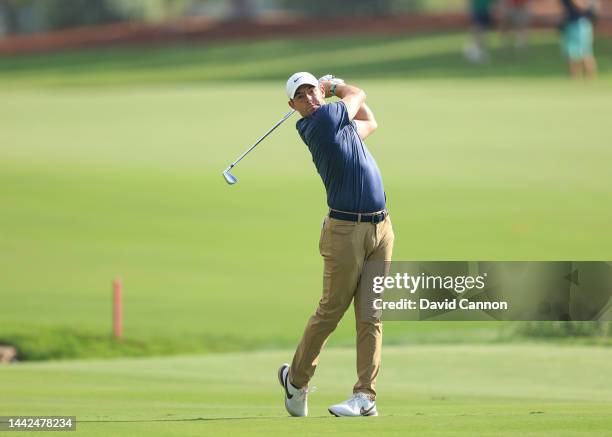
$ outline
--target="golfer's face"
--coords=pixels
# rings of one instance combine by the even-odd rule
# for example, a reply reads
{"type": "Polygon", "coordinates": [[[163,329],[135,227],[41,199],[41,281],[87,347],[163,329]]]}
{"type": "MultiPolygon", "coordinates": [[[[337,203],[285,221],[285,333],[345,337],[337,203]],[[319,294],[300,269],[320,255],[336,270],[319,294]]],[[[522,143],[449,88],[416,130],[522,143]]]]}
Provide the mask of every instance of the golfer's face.
{"type": "Polygon", "coordinates": [[[288,103],[292,108],[296,110],[304,117],[311,115],[318,107],[324,104],[324,98],[320,87],[315,87],[311,85],[303,85],[298,88],[293,99],[288,103]]]}

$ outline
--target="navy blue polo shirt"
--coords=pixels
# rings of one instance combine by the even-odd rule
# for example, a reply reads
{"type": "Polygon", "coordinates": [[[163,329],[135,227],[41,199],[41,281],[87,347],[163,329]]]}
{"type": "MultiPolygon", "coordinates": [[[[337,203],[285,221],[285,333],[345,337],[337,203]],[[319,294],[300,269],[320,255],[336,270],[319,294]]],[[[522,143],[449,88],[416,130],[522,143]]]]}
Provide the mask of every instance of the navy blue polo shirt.
{"type": "Polygon", "coordinates": [[[349,119],[348,112],[343,101],[322,105],[313,114],[298,121],[296,127],[302,139],[308,147],[312,155],[313,161],[322,179],[326,189],[328,206],[333,209],[349,212],[364,213],[379,211],[385,209],[385,195],[382,178],[376,162],[364,143],[359,136],[354,122],[349,119]]]}

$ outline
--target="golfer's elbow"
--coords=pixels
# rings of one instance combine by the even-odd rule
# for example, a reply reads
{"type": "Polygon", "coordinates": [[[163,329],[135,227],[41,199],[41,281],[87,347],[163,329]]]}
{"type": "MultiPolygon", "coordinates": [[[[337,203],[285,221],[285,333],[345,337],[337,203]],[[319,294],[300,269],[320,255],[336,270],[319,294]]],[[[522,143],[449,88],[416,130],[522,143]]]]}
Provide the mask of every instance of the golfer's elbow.
{"type": "Polygon", "coordinates": [[[371,120],[368,124],[368,131],[367,136],[369,136],[377,130],[378,126],[377,122],[375,120],[371,120]]]}
{"type": "Polygon", "coordinates": [[[351,87],[350,90],[350,95],[353,100],[360,106],[364,103],[365,103],[367,97],[366,93],[362,89],[355,87],[351,87]]]}
{"type": "Polygon", "coordinates": [[[364,109],[366,110],[366,119],[370,132],[370,133],[376,131],[378,127],[378,124],[374,115],[370,108],[364,105],[364,109]]]}
{"type": "Polygon", "coordinates": [[[358,89],[358,94],[360,102],[360,104],[361,104],[365,103],[367,96],[364,90],[358,89]]]}

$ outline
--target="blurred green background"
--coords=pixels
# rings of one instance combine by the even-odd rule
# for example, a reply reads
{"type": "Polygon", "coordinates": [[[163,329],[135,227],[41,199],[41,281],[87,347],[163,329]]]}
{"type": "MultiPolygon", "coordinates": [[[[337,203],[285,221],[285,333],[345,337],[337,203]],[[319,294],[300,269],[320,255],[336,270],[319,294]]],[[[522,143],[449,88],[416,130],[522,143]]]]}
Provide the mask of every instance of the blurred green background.
{"type": "MultiPolygon", "coordinates": [[[[320,296],[322,263],[316,247],[325,209],[324,191],[307,149],[293,129],[297,116],[281,127],[234,170],[240,182],[232,187],[225,185],[220,172],[287,111],[283,80],[295,70],[309,70],[318,75],[331,72],[364,88],[381,127],[367,142],[382,170],[396,234],[395,260],[603,260],[611,258],[612,180],[608,167],[612,156],[607,120],[612,106],[612,39],[600,40],[600,79],[589,84],[567,81],[552,32],[535,33],[530,50],[520,55],[499,46],[489,64],[476,67],[465,62],[458,49],[466,38],[462,34],[344,37],[152,48],[125,48],[1,58],[0,63],[1,132],[0,154],[2,298],[0,339],[18,343],[31,358],[117,354],[293,347],[320,296]],[[120,346],[110,341],[111,302],[110,283],[117,276],[125,282],[125,342],[120,346]]],[[[500,323],[389,323],[384,338],[388,343],[499,338],[500,323]]],[[[332,345],[353,342],[351,313],[333,336],[332,345]]]]}

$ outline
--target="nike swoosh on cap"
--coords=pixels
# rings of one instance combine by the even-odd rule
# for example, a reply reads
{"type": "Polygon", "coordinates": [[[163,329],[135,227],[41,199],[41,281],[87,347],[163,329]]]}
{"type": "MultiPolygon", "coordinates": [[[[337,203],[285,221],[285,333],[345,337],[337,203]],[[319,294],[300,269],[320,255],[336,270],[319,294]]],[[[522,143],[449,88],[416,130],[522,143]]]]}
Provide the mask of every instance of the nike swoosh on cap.
{"type": "Polygon", "coordinates": [[[295,84],[297,81],[303,77],[304,76],[300,76],[293,81],[295,84]]]}

